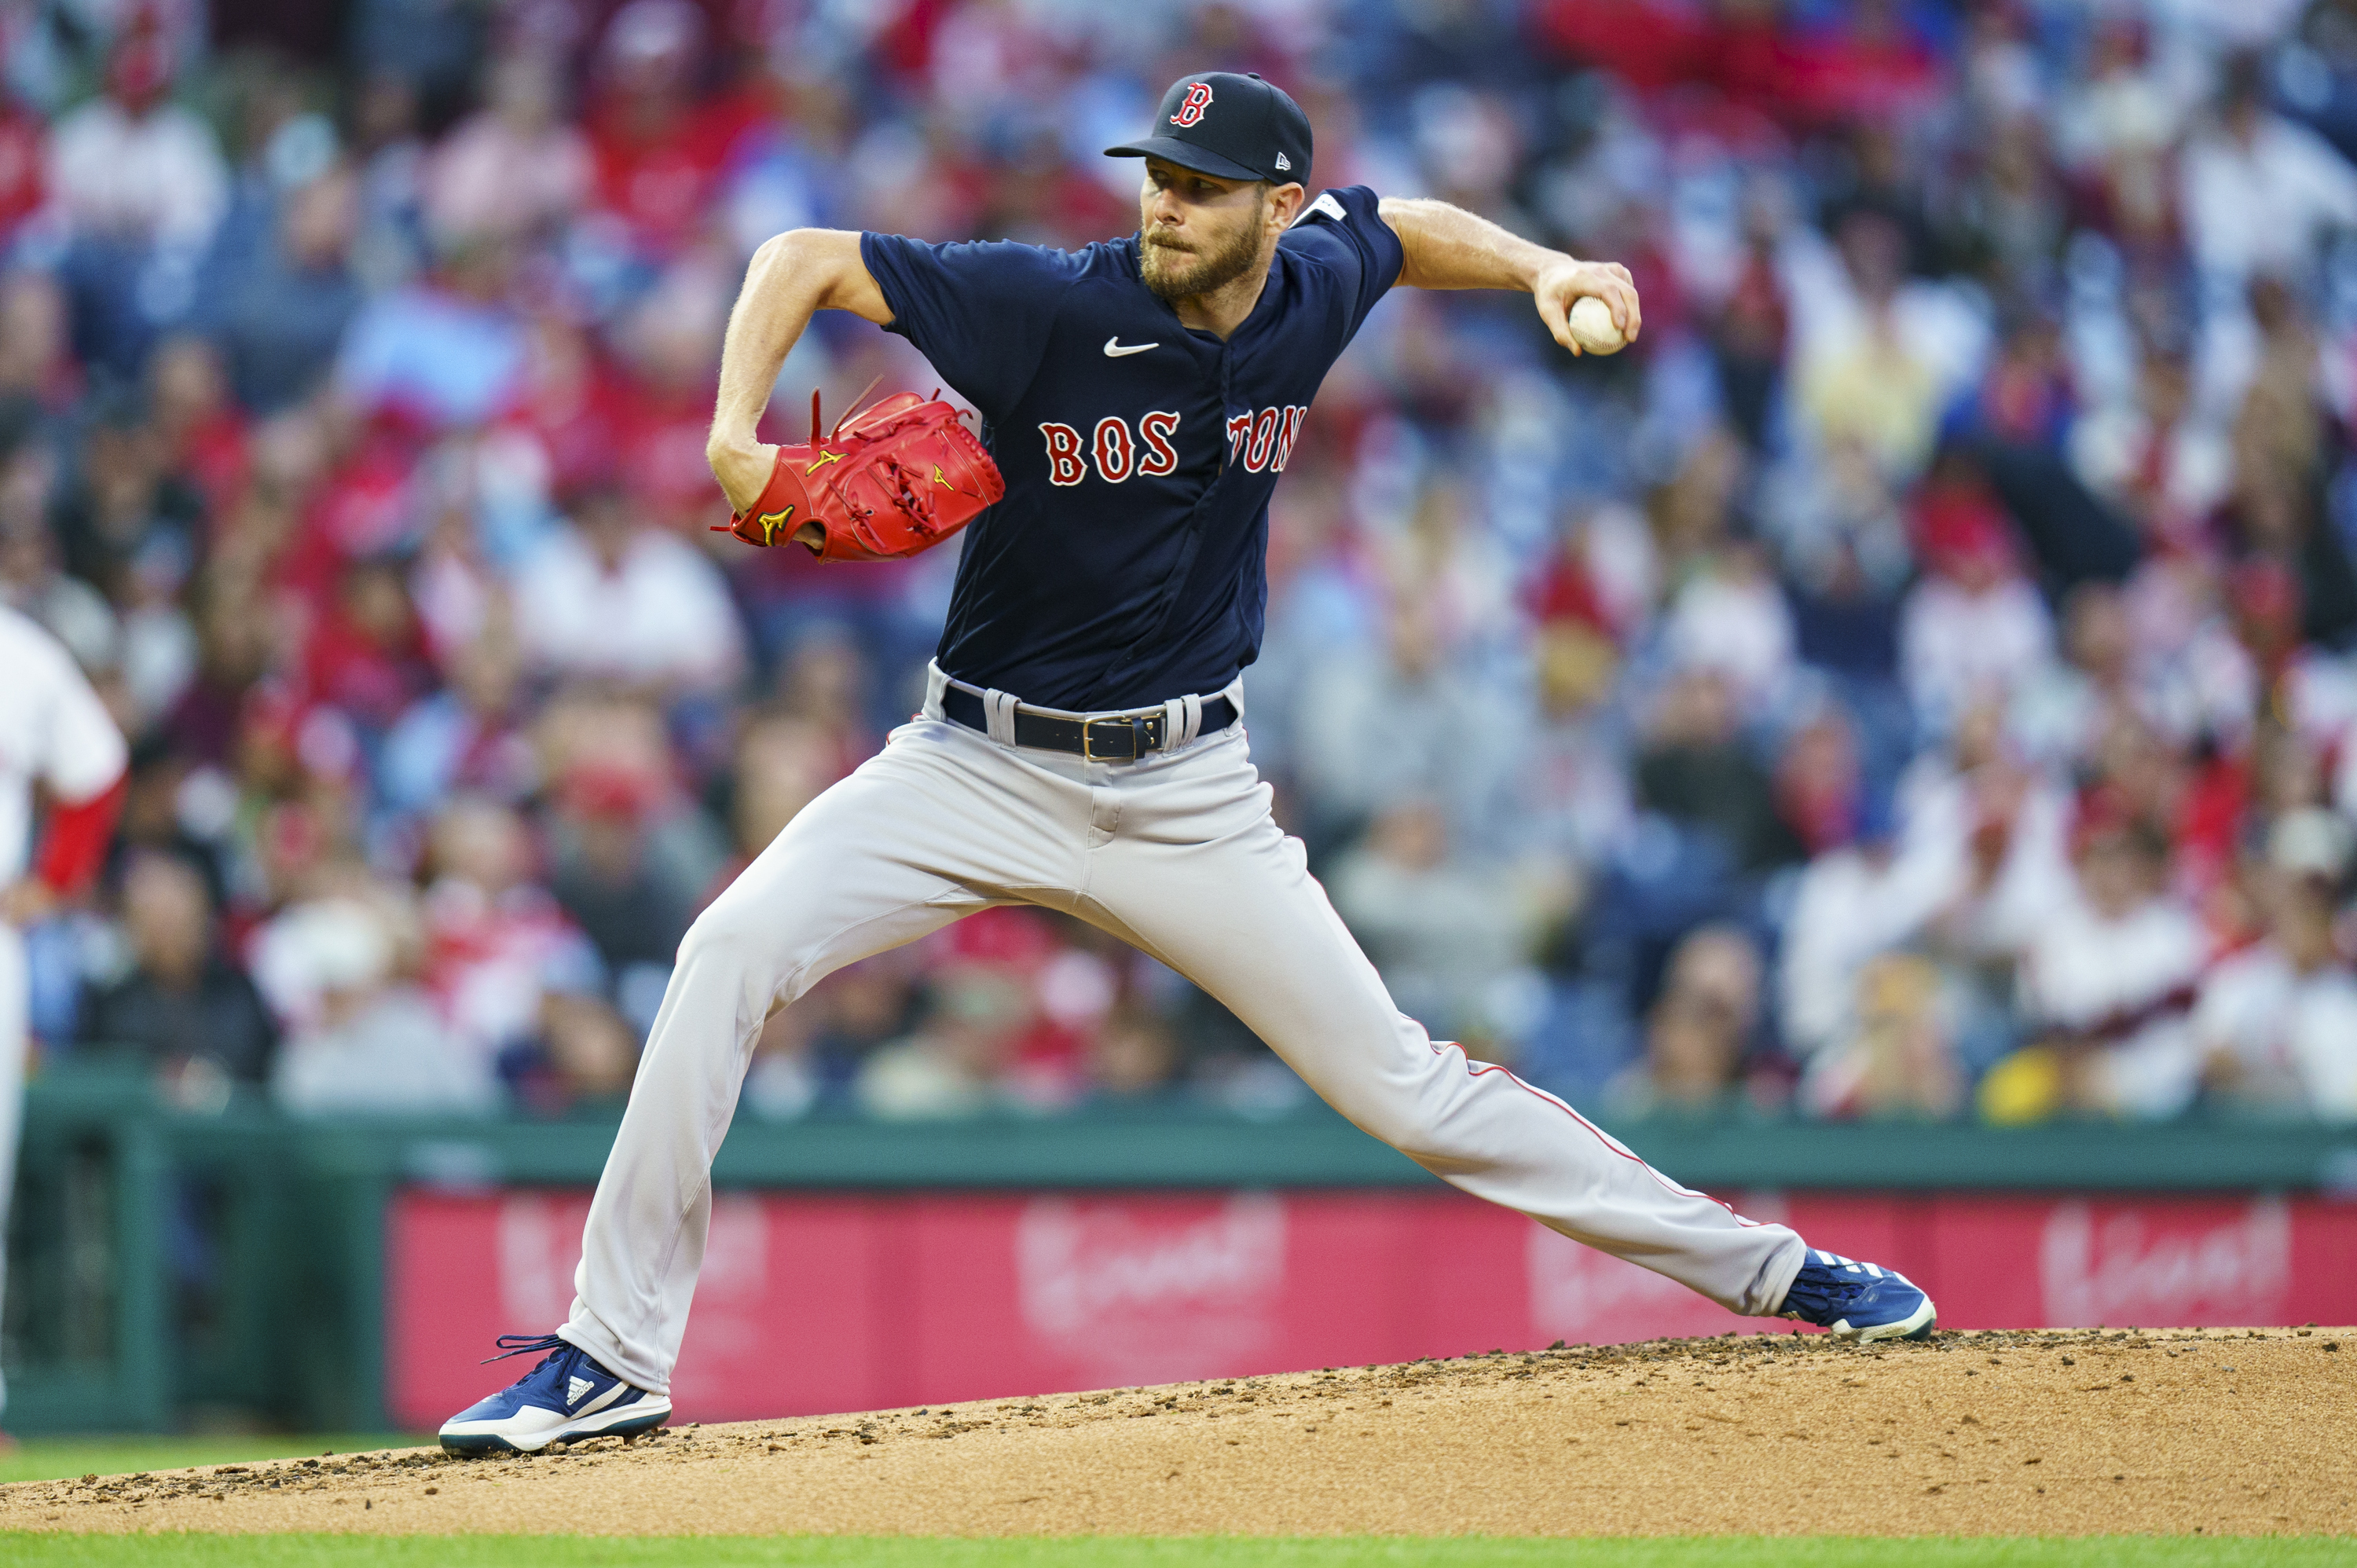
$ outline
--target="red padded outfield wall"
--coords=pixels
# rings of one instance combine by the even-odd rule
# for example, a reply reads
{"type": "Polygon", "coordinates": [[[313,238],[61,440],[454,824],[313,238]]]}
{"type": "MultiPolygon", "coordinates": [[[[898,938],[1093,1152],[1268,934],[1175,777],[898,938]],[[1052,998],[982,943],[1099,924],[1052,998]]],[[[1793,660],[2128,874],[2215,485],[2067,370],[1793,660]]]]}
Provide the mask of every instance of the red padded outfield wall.
{"type": "MultiPolygon", "coordinates": [[[[723,1193],[673,1392],[681,1419],[716,1421],[877,1408],[1544,1346],[1556,1339],[1598,1343],[1787,1326],[1738,1319],[1652,1273],[1587,1250],[1513,1214],[1453,1193],[1283,1192],[855,1196],[723,1193]]],[[[2315,1198],[1792,1195],[1738,1199],[1740,1212],[1792,1223],[1813,1244],[1895,1265],[1935,1294],[1946,1327],[2357,1323],[2357,1205],[2315,1198]]],[[[587,1193],[562,1190],[457,1196],[412,1189],[398,1196],[389,1218],[387,1385],[393,1414],[412,1428],[429,1428],[480,1396],[509,1369],[478,1366],[498,1333],[546,1331],[567,1312],[587,1193]]]]}

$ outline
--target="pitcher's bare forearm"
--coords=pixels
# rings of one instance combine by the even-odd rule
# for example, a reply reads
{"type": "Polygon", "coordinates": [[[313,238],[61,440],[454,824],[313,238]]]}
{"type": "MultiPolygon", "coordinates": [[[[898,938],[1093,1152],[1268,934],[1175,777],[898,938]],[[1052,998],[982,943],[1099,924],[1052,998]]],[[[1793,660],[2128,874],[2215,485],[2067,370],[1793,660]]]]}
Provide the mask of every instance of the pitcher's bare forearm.
{"type": "Polygon", "coordinates": [[[1545,266],[1572,259],[1526,240],[1481,217],[1441,200],[1424,199],[1383,198],[1379,206],[1380,216],[1399,234],[1405,258],[1398,282],[1403,285],[1432,289],[1498,289],[1528,292],[1545,266]]]}
{"type": "Polygon", "coordinates": [[[1399,284],[1433,290],[1498,289],[1530,293],[1551,334],[1566,348],[1580,352],[1568,335],[1566,318],[1572,302],[1584,295],[1598,296],[1609,307],[1625,338],[1634,340],[1642,326],[1640,302],[1626,268],[1616,263],[1582,261],[1530,242],[1483,218],[1446,202],[1426,199],[1383,198],[1379,214],[1399,237],[1405,256],[1399,284]]]}
{"type": "Polygon", "coordinates": [[[715,416],[707,439],[707,461],[736,510],[748,510],[768,480],[771,449],[758,440],[758,426],[787,356],[819,308],[843,308],[879,325],[890,322],[891,311],[862,260],[856,231],[799,229],[773,237],[756,252],[728,322],[723,349],[715,416]]]}

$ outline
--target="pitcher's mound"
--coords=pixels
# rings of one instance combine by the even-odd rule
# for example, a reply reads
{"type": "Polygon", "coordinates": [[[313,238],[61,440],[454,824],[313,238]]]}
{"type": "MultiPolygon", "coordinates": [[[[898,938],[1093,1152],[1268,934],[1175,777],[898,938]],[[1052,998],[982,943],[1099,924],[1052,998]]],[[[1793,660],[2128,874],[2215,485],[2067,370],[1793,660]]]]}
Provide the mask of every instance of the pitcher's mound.
{"type": "Polygon", "coordinates": [[[0,1529],[663,1533],[1849,1533],[2339,1532],[2357,1529],[2357,1329],[2310,1330],[1944,1333],[1925,1343],[1852,1349],[1816,1337],[1739,1337],[1551,1351],[672,1431],[624,1446],[610,1438],[541,1457],[458,1461],[423,1450],[0,1488],[0,1529]]]}

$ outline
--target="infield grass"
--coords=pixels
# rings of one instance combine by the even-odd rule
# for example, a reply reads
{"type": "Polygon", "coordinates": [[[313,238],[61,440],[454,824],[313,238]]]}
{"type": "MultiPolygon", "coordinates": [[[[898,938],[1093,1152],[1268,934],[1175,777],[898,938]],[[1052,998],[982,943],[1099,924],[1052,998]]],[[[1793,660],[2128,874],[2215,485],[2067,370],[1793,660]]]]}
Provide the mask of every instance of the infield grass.
{"type": "Polygon", "coordinates": [[[13,1450],[0,1451],[0,1484],[70,1477],[93,1473],[104,1476],[321,1455],[325,1452],[345,1454],[423,1445],[435,1441],[429,1434],[304,1434],[106,1435],[25,1439],[13,1450]]]}
{"type": "Polygon", "coordinates": [[[182,1535],[127,1536],[0,1534],[0,1562],[20,1568],[2090,1568],[2118,1563],[2154,1568],[2317,1568],[2357,1561],[2357,1543],[2323,1538],[1771,1538],[1740,1537],[1556,1541],[1491,1538],[1073,1538],[683,1537],[609,1538],[488,1536],[182,1535]]]}

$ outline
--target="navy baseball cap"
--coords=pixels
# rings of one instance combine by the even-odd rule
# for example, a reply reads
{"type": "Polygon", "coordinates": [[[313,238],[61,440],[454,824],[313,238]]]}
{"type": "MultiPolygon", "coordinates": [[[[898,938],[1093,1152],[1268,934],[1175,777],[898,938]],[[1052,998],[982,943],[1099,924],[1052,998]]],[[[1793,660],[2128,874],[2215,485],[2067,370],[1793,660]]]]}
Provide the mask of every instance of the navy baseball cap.
{"type": "Polygon", "coordinates": [[[1311,163],[1312,134],[1307,116],[1288,94],[1254,73],[1208,72],[1182,77],[1165,92],[1150,135],[1104,150],[1108,156],[1153,157],[1220,178],[1268,181],[1277,185],[1307,182],[1311,163]]]}

